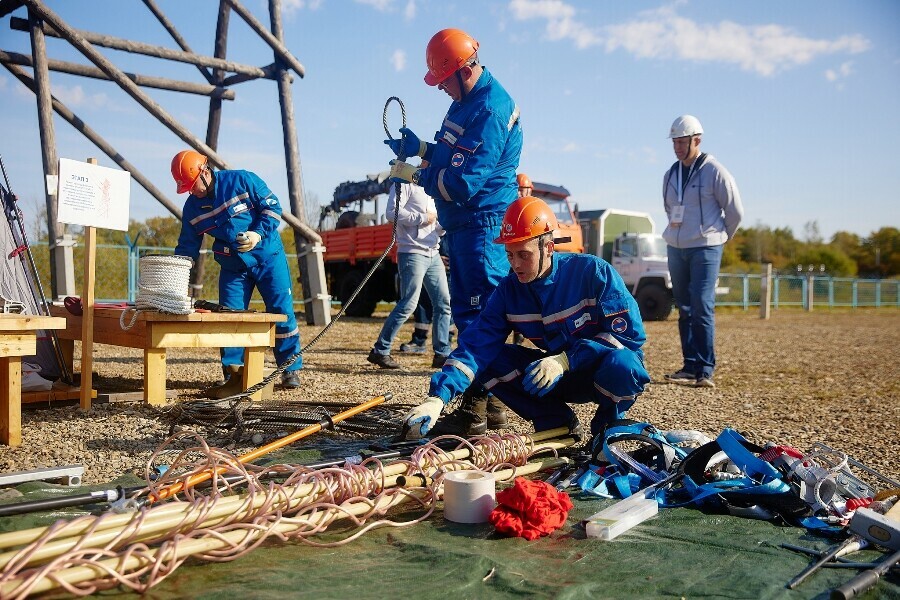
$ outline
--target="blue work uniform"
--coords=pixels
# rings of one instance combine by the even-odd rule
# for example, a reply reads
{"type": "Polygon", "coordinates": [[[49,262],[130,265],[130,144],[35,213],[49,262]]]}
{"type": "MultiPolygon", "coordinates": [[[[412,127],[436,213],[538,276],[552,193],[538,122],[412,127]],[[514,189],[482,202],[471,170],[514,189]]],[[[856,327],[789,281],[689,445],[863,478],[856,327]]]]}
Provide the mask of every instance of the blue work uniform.
{"type": "Polygon", "coordinates": [[[431,164],[420,172],[419,183],[436,201],[438,220],[445,230],[450,260],[451,310],[456,327],[461,333],[477,317],[494,288],[509,269],[504,248],[491,242],[497,237],[505,210],[517,197],[516,173],[522,146],[522,135],[518,106],[500,84],[485,67],[473,89],[459,102],[453,102],[445,117],[441,128],[434,136],[435,144],[428,144],[424,158],[431,164]]]}
{"type": "MultiPolygon", "coordinates": [[[[190,195],[184,205],[181,231],[174,254],[198,258],[204,233],[214,237],[212,251],[221,268],[219,283],[219,303],[227,308],[246,309],[249,305],[254,286],[258,289],[268,312],[287,315],[287,321],[276,324],[275,356],[279,365],[300,351],[300,338],[293,307],[292,284],[284,249],[278,231],[282,210],[277,198],[256,174],[244,170],[222,170],[214,173],[214,186],[205,199],[190,195]],[[253,230],[261,236],[260,242],[249,252],[238,252],[236,234],[253,230]]],[[[222,365],[242,365],[244,348],[222,348],[222,365]]],[[[298,358],[287,370],[299,370],[302,366],[302,358],[298,358]]]]}
{"type": "Polygon", "coordinates": [[[575,414],[567,403],[597,403],[598,407],[590,427],[595,436],[611,421],[623,417],[650,379],[644,366],[642,346],[646,338],[637,304],[620,277],[606,261],[590,254],[553,254],[552,270],[545,277],[523,285],[512,272],[502,280],[479,316],[459,338],[459,343],[441,370],[432,377],[429,394],[448,402],[476,381],[522,417],[532,421],[537,431],[570,424],[575,414]],[[534,360],[566,352],[570,368],[551,391],[542,397],[526,393],[523,384],[525,370],[534,360]],[[505,343],[511,331],[519,332],[533,343],[537,349],[505,343]]]}

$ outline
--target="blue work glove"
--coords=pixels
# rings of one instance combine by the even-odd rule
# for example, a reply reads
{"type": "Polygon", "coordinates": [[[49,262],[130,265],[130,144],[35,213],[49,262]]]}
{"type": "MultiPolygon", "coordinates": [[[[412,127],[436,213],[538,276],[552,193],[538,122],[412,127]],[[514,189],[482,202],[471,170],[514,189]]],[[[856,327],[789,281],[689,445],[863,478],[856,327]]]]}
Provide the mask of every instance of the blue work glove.
{"type": "Polygon", "coordinates": [[[404,418],[404,423],[405,437],[409,440],[421,438],[433,427],[439,416],[444,406],[444,402],[440,397],[434,396],[429,396],[424,402],[410,410],[404,418]]]}
{"type": "Polygon", "coordinates": [[[400,139],[390,140],[385,140],[384,143],[389,146],[394,153],[399,157],[402,149],[405,157],[409,157],[413,156],[424,157],[427,149],[427,144],[416,136],[410,129],[404,127],[399,130],[403,135],[400,139]]]}
{"type": "Polygon", "coordinates": [[[407,163],[397,160],[392,160],[389,164],[391,165],[390,176],[391,181],[403,183],[410,182],[418,185],[418,179],[419,169],[407,163]]]}
{"type": "Polygon", "coordinates": [[[532,362],[526,369],[523,383],[525,391],[531,394],[536,394],[541,398],[554,388],[564,373],[569,370],[569,362],[565,352],[556,355],[552,355],[532,362]]]}

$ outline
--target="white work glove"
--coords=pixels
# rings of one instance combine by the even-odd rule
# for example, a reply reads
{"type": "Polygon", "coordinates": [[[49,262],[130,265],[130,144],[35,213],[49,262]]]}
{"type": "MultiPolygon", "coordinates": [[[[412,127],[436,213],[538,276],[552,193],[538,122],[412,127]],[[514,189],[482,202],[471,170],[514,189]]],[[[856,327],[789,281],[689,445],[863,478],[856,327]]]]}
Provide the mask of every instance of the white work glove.
{"type": "Polygon", "coordinates": [[[440,397],[434,396],[429,396],[424,402],[410,410],[404,418],[404,426],[405,438],[410,440],[422,438],[434,425],[441,413],[444,406],[444,402],[440,397]]]}
{"type": "Polygon", "coordinates": [[[569,370],[569,362],[565,352],[556,355],[552,355],[532,362],[526,369],[523,383],[525,391],[531,394],[536,394],[541,398],[554,388],[564,373],[569,370]]]}
{"type": "Polygon", "coordinates": [[[261,236],[257,233],[252,231],[238,233],[236,237],[238,252],[246,252],[252,250],[255,246],[259,244],[261,240],[261,236]]]}
{"type": "Polygon", "coordinates": [[[404,162],[397,160],[390,161],[391,168],[390,175],[391,181],[396,182],[411,182],[418,185],[418,168],[404,162]]]}

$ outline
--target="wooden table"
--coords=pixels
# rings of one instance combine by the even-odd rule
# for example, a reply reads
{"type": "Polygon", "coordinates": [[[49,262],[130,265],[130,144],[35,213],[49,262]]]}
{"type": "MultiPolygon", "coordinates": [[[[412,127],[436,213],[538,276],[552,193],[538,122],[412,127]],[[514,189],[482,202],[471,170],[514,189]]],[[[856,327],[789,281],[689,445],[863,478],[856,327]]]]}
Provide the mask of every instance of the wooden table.
{"type": "Polygon", "coordinates": [[[61,329],[66,328],[66,319],[40,316],[9,314],[0,314],[0,442],[10,446],[17,446],[21,444],[21,357],[36,354],[37,339],[36,334],[38,330],[61,329]]]}
{"type": "MultiPolygon", "coordinates": [[[[264,352],[275,344],[275,324],[287,320],[285,315],[265,313],[194,313],[187,315],[175,315],[156,312],[140,312],[133,328],[124,331],[120,325],[121,308],[94,308],[93,343],[144,349],[144,401],[156,406],[166,403],[166,349],[171,348],[203,348],[244,347],[243,390],[263,380],[264,352]]],[[[64,307],[52,306],[51,315],[66,316],[67,326],[58,335],[65,359],[71,364],[74,350],[74,340],[81,340],[82,320],[80,316],[71,315],[64,307]]],[[[255,400],[261,399],[262,390],[251,397],[255,400]]],[[[126,323],[130,322],[132,314],[130,310],[126,317],[126,323]]]]}

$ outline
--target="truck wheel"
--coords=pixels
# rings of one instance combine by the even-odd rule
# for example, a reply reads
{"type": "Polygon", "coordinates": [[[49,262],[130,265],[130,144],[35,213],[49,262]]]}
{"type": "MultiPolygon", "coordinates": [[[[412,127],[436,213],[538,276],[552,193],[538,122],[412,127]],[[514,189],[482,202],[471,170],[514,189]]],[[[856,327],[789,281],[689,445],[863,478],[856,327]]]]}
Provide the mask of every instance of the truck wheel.
{"type": "MultiPolygon", "coordinates": [[[[353,302],[345,312],[346,316],[357,317],[371,317],[375,309],[377,302],[371,298],[370,290],[363,288],[353,302]]],[[[341,280],[339,287],[339,291],[338,298],[344,307],[347,302],[364,278],[364,273],[359,270],[351,270],[341,280]]]]}
{"type": "Polygon", "coordinates": [[[656,284],[649,284],[642,287],[638,292],[636,298],[640,311],[642,319],[647,321],[666,320],[672,312],[672,300],[671,296],[663,286],[656,284]]]}

